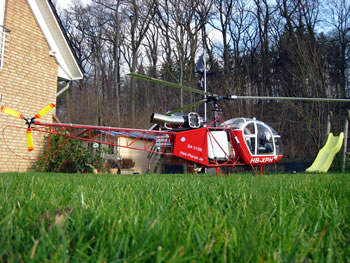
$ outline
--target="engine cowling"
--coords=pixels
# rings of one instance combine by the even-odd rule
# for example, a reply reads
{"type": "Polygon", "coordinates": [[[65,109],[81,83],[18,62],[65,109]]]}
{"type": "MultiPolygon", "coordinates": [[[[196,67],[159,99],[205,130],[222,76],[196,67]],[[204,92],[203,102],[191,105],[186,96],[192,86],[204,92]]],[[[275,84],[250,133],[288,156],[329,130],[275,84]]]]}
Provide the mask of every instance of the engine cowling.
{"type": "Polygon", "coordinates": [[[198,115],[200,114],[193,112],[188,113],[190,114],[178,115],[170,115],[170,116],[157,113],[153,113],[151,117],[151,123],[154,123],[165,126],[171,124],[169,125],[177,127],[181,126],[185,128],[193,128],[191,129],[200,128],[203,124],[203,119],[198,115]]]}

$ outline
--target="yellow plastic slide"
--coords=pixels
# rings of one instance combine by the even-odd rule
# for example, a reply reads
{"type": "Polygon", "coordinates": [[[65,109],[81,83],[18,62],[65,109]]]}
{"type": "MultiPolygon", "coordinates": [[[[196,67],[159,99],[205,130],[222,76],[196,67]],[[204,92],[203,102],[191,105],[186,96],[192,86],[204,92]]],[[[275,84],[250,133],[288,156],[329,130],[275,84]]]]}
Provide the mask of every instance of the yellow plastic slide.
{"type": "Polygon", "coordinates": [[[316,158],[313,163],[310,167],[306,169],[306,172],[319,172],[326,173],[330,167],[334,158],[334,157],[340,150],[341,149],[344,138],[344,134],[343,132],[338,136],[334,136],[333,133],[329,133],[329,135],[327,141],[325,145],[319,152],[316,158]]]}

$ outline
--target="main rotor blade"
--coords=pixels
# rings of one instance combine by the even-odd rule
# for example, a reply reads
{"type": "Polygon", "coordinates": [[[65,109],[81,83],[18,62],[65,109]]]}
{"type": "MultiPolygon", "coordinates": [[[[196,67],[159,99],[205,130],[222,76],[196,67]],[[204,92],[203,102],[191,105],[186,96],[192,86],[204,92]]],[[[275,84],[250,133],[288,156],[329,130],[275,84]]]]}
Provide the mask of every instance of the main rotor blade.
{"type": "Polygon", "coordinates": [[[157,83],[161,84],[178,88],[191,92],[204,95],[210,95],[210,93],[192,88],[180,85],[181,84],[178,84],[166,81],[154,78],[139,74],[135,73],[130,73],[126,75],[128,75],[131,77],[132,77],[157,83]]]}
{"type": "Polygon", "coordinates": [[[206,100],[201,100],[196,102],[195,102],[184,106],[184,107],[177,109],[167,113],[166,115],[168,115],[168,116],[172,114],[186,110],[198,105],[199,105],[206,102],[206,100]]]}
{"type": "Polygon", "coordinates": [[[350,102],[350,99],[342,99],[322,98],[314,98],[294,97],[277,97],[257,96],[241,96],[231,95],[233,96],[228,96],[228,99],[234,100],[239,99],[249,99],[268,100],[281,100],[298,101],[325,102],[350,102]]]}

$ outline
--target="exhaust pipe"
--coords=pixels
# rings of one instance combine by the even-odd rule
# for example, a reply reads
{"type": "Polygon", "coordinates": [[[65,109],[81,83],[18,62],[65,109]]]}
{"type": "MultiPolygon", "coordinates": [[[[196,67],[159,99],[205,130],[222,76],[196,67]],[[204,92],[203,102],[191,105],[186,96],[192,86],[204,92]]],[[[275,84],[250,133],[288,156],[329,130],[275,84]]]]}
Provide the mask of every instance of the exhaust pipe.
{"type": "Polygon", "coordinates": [[[151,119],[151,123],[155,123],[161,125],[170,124],[179,126],[183,125],[185,127],[196,128],[200,128],[203,123],[203,119],[200,117],[198,113],[192,112],[187,115],[173,115],[169,116],[161,114],[155,113],[152,114],[151,119]]]}
{"type": "Polygon", "coordinates": [[[165,123],[179,125],[183,125],[185,122],[185,120],[183,116],[169,116],[161,114],[155,113],[153,113],[151,117],[151,123],[155,123],[157,124],[164,125],[165,123]]]}

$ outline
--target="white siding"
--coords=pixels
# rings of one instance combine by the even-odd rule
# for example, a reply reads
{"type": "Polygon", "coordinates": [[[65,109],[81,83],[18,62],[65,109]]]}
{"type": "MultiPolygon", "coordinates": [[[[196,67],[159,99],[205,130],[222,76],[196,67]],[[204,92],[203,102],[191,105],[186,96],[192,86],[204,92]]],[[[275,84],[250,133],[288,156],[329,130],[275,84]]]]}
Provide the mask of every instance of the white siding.
{"type": "MultiPolygon", "coordinates": [[[[3,26],[4,25],[4,21],[5,9],[6,0],[0,0],[0,26],[3,26]]],[[[2,29],[0,27],[0,33],[2,29]]]]}

